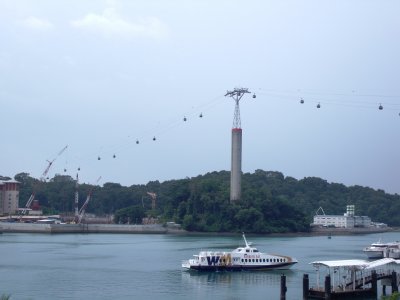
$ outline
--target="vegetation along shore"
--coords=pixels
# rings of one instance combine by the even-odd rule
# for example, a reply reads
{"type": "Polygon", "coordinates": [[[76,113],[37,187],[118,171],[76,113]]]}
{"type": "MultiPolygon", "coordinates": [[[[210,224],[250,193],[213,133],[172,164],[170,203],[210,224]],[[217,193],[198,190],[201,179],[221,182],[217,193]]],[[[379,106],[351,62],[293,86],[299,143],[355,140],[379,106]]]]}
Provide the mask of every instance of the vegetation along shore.
{"type": "MultiPolygon", "coordinates": [[[[250,233],[268,234],[279,233],[311,233],[310,224],[317,209],[322,206],[327,214],[342,214],[344,206],[354,204],[357,208],[357,215],[368,215],[373,221],[386,223],[390,226],[400,226],[398,215],[400,208],[400,195],[386,193],[382,190],[375,190],[369,187],[355,186],[348,187],[339,183],[329,183],[323,179],[315,177],[307,177],[299,180],[275,171],[257,170],[253,173],[244,173],[242,177],[242,199],[233,205],[229,200],[229,188],[230,172],[226,171],[213,172],[195,177],[161,182],[151,181],[144,185],[123,186],[117,183],[106,182],[102,186],[80,185],[79,203],[83,203],[87,192],[93,188],[92,200],[89,204],[86,211],[97,216],[114,215],[113,222],[119,224],[140,224],[144,218],[157,220],[158,223],[174,222],[182,224],[182,228],[190,232],[237,232],[244,231],[250,233]],[[154,207],[146,192],[157,193],[157,203],[154,207]]],[[[42,210],[46,214],[71,215],[74,209],[75,180],[71,176],[58,175],[46,182],[42,182],[26,173],[19,173],[13,178],[20,182],[19,206],[23,208],[34,188],[42,210]]],[[[6,180],[10,177],[0,177],[6,180]]]]}

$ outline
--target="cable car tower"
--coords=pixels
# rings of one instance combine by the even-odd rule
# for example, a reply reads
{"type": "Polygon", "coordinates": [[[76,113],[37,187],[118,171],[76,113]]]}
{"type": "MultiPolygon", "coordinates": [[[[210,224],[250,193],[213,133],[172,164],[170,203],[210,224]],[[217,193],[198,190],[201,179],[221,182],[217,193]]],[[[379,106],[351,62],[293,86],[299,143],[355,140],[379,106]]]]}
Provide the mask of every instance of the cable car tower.
{"type": "MultiPolygon", "coordinates": [[[[232,91],[227,91],[226,96],[232,97],[235,102],[234,119],[233,118],[232,135],[231,158],[231,170],[230,193],[230,201],[233,202],[240,200],[241,196],[241,180],[242,146],[242,133],[241,124],[239,103],[242,98],[246,93],[250,93],[247,88],[236,88],[232,91]]],[[[252,96],[255,98],[255,95],[252,96]]]]}

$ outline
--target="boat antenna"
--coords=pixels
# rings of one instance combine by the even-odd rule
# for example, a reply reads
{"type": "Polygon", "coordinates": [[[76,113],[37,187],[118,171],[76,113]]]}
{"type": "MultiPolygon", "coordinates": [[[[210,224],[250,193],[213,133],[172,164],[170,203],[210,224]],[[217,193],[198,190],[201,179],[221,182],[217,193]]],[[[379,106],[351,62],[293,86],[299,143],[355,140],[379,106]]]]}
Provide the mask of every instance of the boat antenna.
{"type": "Polygon", "coordinates": [[[244,232],[242,232],[242,235],[245,242],[246,247],[250,247],[246,239],[244,232]]]}

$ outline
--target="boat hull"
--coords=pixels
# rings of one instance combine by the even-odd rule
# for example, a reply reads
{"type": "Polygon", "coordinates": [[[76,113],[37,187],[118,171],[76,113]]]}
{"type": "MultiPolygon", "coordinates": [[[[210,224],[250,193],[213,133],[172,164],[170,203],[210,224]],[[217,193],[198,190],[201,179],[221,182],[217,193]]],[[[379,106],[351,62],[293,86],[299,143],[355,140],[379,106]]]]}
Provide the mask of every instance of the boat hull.
{"type": "Polygon", "coordinates": [[[383,258],[384,254],[383,256],[383,251],[381,250],[379,251],[364,251],[364,252],[370,260],[371,259],[379,259],[383,258]]]}
{"type": "Polygon", "coordinates": [[[291,262],[287,263],[270,265],[233,265],[229,266],[213,265],[191,265],[183,262],[182,267],[189,270],[202,271],[210,272],[231,271],[257,271],[278,270],[282,270],[289,269],[298,262],[291,262]]]}

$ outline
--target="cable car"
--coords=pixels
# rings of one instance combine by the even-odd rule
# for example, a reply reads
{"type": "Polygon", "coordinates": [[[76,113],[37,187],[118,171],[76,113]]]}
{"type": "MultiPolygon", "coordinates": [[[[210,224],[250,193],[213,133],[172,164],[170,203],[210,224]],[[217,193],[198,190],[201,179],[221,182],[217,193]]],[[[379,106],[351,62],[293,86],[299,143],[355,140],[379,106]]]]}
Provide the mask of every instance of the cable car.
{"type": "Polygon", "coordinates": [[[183,121],[187,121],[187,118],[185,117],[184,116],[183,121]]]}
{"type": "Polygon", "coordinates": [[[68,169],[64,168],[64,172],[68,171],[66,170],[68,169]]]}
{"type": "Polygon", "coordinates": [[[300,100],[301,105],[302,104],[304,104],[304,99],[302,97],[300,100]]]}
{"type": "Polygon", "coordinates": [[[80,167],[78,167],[78,171],[80,171],[80,167]]]}
{"type": "Polygon", "coordinates": [[[199,116],[201,119],[203,116],[203,114],[201,112],[199,116]]]}
{"type": "Polygon", "coordinates": [[[317,108],[320,108],[321,107],[320,103],[318,103],[317,108]]]}
{"type": "Polygon", "coordinates": [[[98,160],[101,160],[100,156],[98,156],[98,160]]]}
{"type": "Polygon", "coordinates": [[[136,140],[136,144],[139,144],[139,140],[136,140]]]}
{"type": "Polygon", "coordinates": [[[379,110],[383,110],[383,107],[380,103],[379,108],[379,110]]]}
{"type": "Polygon", "coordinates": [[[156,141],[156,137],[154,135],[153,140],[154,141],[156,141]]]}
{"type": "Polygon", "coordinates": [[[256,94],[253,94],[252,98],[255,99],[256,98],[256,94]]]}
{"type": "Polygon", "coordinates": [[[116,155],[114,153],[113,158],[116,158],[116,155]]]}

